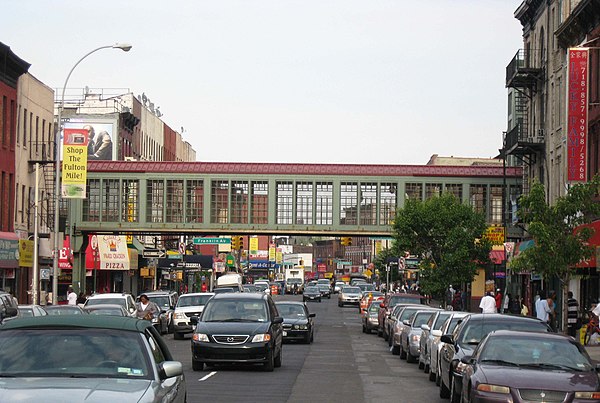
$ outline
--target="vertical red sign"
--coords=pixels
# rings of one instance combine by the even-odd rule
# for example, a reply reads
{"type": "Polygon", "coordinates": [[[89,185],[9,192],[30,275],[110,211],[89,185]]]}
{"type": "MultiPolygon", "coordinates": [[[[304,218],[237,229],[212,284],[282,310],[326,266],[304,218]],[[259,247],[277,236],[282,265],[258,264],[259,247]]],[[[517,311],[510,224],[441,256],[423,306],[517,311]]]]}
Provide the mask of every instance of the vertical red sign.
{"type": "Polygon", "coordinates": [[[588,58],[589,54],[588,49],[582,48],[570,48],[568,54],[568,78],[567,103],[567,180],[574,182],[585,182],[587,179],[587,143],[588,121],[588,58]]]}

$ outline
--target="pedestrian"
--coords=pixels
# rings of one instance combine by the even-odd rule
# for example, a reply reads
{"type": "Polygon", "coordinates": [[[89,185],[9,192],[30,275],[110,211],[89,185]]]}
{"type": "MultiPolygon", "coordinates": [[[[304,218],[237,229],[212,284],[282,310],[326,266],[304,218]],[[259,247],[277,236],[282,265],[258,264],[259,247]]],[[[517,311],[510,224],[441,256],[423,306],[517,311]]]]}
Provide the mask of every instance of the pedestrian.
{"type": "Polygon", "coordinates": [[[500,289],[498,288],[494,297],[495,299],[496,306],[497,312],[501,313],[502,311],[502,294],[500,289]]]}
{"type": "Polygon", "coordinates": [[[454,298],[452,303],[452,307],[454,311],[461,311],[462,309],[462,301],[461,292],[460,290],[456,290],[454,298]]]}
{"type": "Polygon", "coordinates": [[[516,314],[516,315],[520,314],[521,310],[520,297],[516,297],[514,298],[510,298],[508,305],[508,312],[512,314],[516,314]]]}
{"type": "Polygon", "coordinates": [[[481,299],[479,307],[481,309],[482,313],[497,313],[496,302],[491,292],[489,292],[481,299]]]}
{"type": "Polygon", "coordinates": [[[159,311],[156,305],[152,302],[151,302],[146,294],[143,294],[139,296],[139,301],[137,305],[136,316],[137,318],[147,320],[153,320],[154,315],[158,314],[159,311]]]}
{"type": "Polygon", "coordinates": [[[67,297],[68,305],[76,305],[78,296],[77,295],[74,291],[72,286],[69,286],[68,288],[67,297]]]}
{"type": "Polygon", "coordinates": [[[540,290],[539,293],[540,298],[537,301],[535,305],[536,315],[537,318],[547,323],[549,322],[550,309],[548,305],[548,301],[545,296],[545,292],[542,290],[540,290]]]}
{"type": "Polygon", "coordinates": [[[511,294],[510,293],[506,293],[504,298],[503,301],[502,309],[502,313],[508,313],[509,311],[509,306],[511,298],[511,294]]]}
{"type": "Polygon", "coordinates": [[[452,305],[453,299],[454,301],[455,290],[454,290],[452,285],[449,285],[449,286],[446,292],[446,306],[451,305],[452,305]]]}
{"type": "Polygon", "coordinates": [[[549,323],[552,329],[556,331],[557,327],[557,323],[556,302],[557,297],[555,291],[549,291],[549,296],[547,300],[548,306],[550,310],[549,317],[549,323]]]}
{"type": "Polygon", "coordinates": [[[524,316],[528,316],[529,314],[529,309],[525,302],[523,298],[521,298],[520,301],[521,311],[521,315],[524,316]]]}
{"type": "Polygon", "coordinates": [[[84,293],[82,292],[80,292],[77,299],[77,304],[79,305],[84,305],[87,299],[84,293]]]}
{"type": "Polygon", "coordinates": [[[578,302],[573,296],[573,294],[570,290],[568,293],[568,298],[567,302],[568,308],[567,316],[568,328],[568,334],[573,337],[577,338],[576,333],[581,327],[581,322],[579,318],[579,309],[578,302]]]}

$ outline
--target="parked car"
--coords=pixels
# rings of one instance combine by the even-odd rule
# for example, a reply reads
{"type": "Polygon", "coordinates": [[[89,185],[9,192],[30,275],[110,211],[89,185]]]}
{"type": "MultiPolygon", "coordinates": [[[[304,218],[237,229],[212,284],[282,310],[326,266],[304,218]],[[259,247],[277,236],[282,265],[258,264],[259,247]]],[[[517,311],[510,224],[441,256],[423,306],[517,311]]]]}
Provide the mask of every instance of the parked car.
{"type": "Polygon", "coordinates": [[[443,334],[452,334],[458,325],[469,313],[465,312],[451,312],[451,316],[446,319],[439,330],[432,330],[431,333],[433,337],[431,349],[429,349],[430,359],[430,365],[429,380],[436,383],[438,387],[440,384],[440,376],[439,372],[440,368],[439,363],[440,352],[442,349],[444,344],[440,339],[443,334]]]}
{"type": "Polygon", "coordinates": [[[164,341],[148,321],[124,317],[81,315],[48,315],[41,317],[25,318],[6,322],[0,328],[0,367],[2,371],[2,387],[0,391],[0,401],[45,402],[73,401],[124,402],[182,402],[186,401],[186,386],[182,363],[174,361],[164,341]]]}
{"type": "Polygon", "coordinates": [[[381,300],[377,300],[371,302],[367,308],[362,318],[362,327],[363,333],[367,333],[371,334],[372,330],[376,330],[378,326],[378,316],[379,306],[382,302],[381,300]]]}
{"type": "Polygon", "coordinates": [[[359,314],[364,314],[364,313],[368,307],[369,304],[373,301],[383,301],[384,297],[385,297],[383,293],[378,291],[369,291],[363,293],[359,302],[358,308],[359,310],[359,314]]]}
{"type": "Polygon", "coordinates": [[[427,309],[432,310],[436,310],[436,308],[426,306],[422,305],[412,305],[412,304],[404,307],[401,312],[399,312],[396,323],[389,336],[392,340],[392,354],[399,355],[401,359],[405,359],[408,350],[402,348],[402,339],[401,335],[405,328],[410,328],[410,324],[408,321],[414,313],[418,312],[418,311],[427,309]]]}
{"type": "Polygon", "coordinates": [[[317,315],[314,313],[309,313],[308,309],[305,303],[289,301],[284,302],[276,302],[276,306],[280,317],[283,317],[283,341],[301,341],[309,345],[314,339],[314,322],[313,318],[317,315]]]}
{"type": "Polygon", "coordinates": [[[114,304],[103,304],[99,305],[89,306],[83,309],[87,314],[94,315],[122,316],[129,316],[128,312],[122,305],[114,304]]]}
{"type": "Polygon", "coordinates": [[[422,330],[421,326],[429,320],[435,312],[430,310],[419,310],[412,315],[409,319],[404,322],[406,326],[400,335],[401,351],[406,353],[404,355],[408,363],[417,362],[420,352],[420,339],[422,334],[422,330]]]}
{"type": "Polygon", "coordinates": [[[497,330],[489,333],[481,342],[472,355],[466,355],[461,358],[462,370],[462,401],[506,401],[519,402],[544,401],[563,401],[567,402],[578,401],[600,401],[600,383],[597,364],[592,363],[585,349],[571,337],[552,333],[538,333],[497,330]]]}
{"type": "Polygon", "coordinates": [[[462,385],[462,372],[466,365],[460,360],[465,356],[472,355],[475,348],[486,335],[495,330],[513,330],[535,332],[553,332],[548,324],[538,319],[529,317],[498,314],[473,314],[466,317],[455,330],[453,334],[443,334],[440,339],[445,343],[440,353],[440,397],[445,398],[450,397],[452,403],[459,402],[462,385]]]}
{"type": "Polygon", "coordinates": [[[30,305],[18,305],[18,313],[17,317],[19,318],[32,317],[41,316],[45,316],[48,314],[47,313],[42,306],[38,305],[34,305],[28,304],[30,305]]]}
{"type": "Polygon", "coordinates": [[[374,284],[368,283],[357,283],[355,286],[360,288],[363,295],[364,295],[364,293],[372,291],[376,291],[375,286],[374,284]]]}
{"type": "Polygon", "coordinates": [[[321,284],[320,284],[316,287],[318,288],[322,298],[326,298],[330,299],[331,297],[331,290],[329,285],[321,284]]]}
{"type": "Polygon", "coordinates": [[[0,323],[2,323],[5,319],[10,318],[16,317],[18,313],[18,308],[16,303],[11,294],[0,290],[0,323]]]}
{"type": "Polygon", "coordinates": [[[321,293],[318,287],[316,286],[306,286],[303,293],[303,302],[310,301],[316,301],[321,302],[322,298],[321,293]]]}
{"type": "MultiPolygon", "coordinates": [[[[386,323],[384,331],[384,338],[388,340],[388,344],[391,348],[393,342],[393,338],[388,336],[393,333],[393,329],[397,321],[399,313],[402,312],[403,308],[413,304],[399,304],[394,306],[390,314],[386,319],[386,323]]],[[[416,307],[420,307],[419,305],[415,305],[416,307]]]]}
{"type": "Polygon", "coordinates": [[[125,293],[104,293],[102,294],[94,294],[87,299],[83,307],[85,308],[88,307],[103,304],[118,304],[123,306],[127,311],[131,317],[135,317],[136,313],[136,307],[135,302],[131,294],[125,293]]]}
{"type": "Polygon", "coordinates": [[[388,293],[385,298],[383,303],[380,306],[380,310],[378,314],[379,327],[378,330],[378,336],[385,337],[384,331],[386,324],[386,320],[394,306],[401,303],[406,304],[425,304],[426,301],[424,297],[420,296],[419,294],[397,293],[388,293]]]}
{"type": "Polygon", "coordinates": [[[445,320],[451,316],[454,311],[440,310],[434,313],[427,323],[421,326],[422,332],[420,339],[419,369],[423,369],[425,373],[429,373],[430,365],[430,351],[432,347],[432,343],[435,338],[431,333],[432,330],[439,330],[442,326],[445,320]]]}
{"type": "Polygon", "coordinates": [[[80,306],[76,305],[46,305],[44,308],[48,315],[81,315],[86,313],[80,306]]]}
{"type": "Polygon", "coordinates": [[[339,294],[338,299],[338,307],[342,307],[348,304],[353,305],[359,305],[360,298],[362,297],[361,291],[359,287],[344,287],[339,294]]]}
{"type": "Polygon", "coordinates": [[[156,304],[160,311],[158,317],[153,320],[153,324],[155,325],[161,334],[172,333],[174,329],[173,320],[174,309],[177,302],[178,296],[177,292],[171,291],[153,291],[149,292],[145,292],[150,301],[156,304]]]}
{"type": "Polygon", "coordinates": [[[233,363],[254,364],[263,364],[265,371],[273,371],[273,367],[280,367],[282,362],[283,319],[278,313],[276,306],[269,295],[258,293],[230,293],[226,294],[217,294],[208,301],[200,318],[192,317],[192,324],[196,324],[196,328],[192,336],[192,367],[194,371],[202,370],[205,364],[233,363]]]}
{"type": "Polygon", "coordinates": [[[184,334],[193,332],[193,329],[190,318],[193,317],[197,317],[201,315],[206,304],[215,294],[213,293],[188,293],[180,296],[175,307],[174,314],[174,339],[177,340],[183,339],[184,334]]]}

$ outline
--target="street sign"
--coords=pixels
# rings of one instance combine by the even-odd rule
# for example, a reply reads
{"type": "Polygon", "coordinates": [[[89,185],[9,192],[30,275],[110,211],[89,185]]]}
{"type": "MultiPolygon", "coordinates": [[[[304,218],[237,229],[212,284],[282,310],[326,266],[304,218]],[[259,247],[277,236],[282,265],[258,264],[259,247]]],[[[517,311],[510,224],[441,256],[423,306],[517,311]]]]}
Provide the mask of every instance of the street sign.
{"type": "Polygon", "coordinates": [[[196,244],[230,244],[231,242],[231,238],[193,238],[193,243],[196,244]]]}
{"type": "Polygon", "coordinates": [[[142,256],[145,258],[161,258],[165,256],[165,251],[161,250],[144,249],[143,253],[142,251],[142,256]]]}

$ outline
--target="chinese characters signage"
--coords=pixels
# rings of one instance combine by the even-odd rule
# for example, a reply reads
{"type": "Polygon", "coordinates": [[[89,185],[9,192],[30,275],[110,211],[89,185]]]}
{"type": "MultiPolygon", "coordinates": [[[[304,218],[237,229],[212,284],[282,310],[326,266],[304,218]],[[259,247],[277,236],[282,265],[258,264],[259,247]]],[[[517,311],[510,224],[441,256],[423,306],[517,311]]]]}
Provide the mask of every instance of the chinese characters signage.
{"type": "Polygon", "coordinates": [[[568,55],[568,78],[567,101],[567,180],[583,182],[587,180],[587,154],[588,106],[588,49],[580,48],[582,49],[570,48],[568,55]]]}

